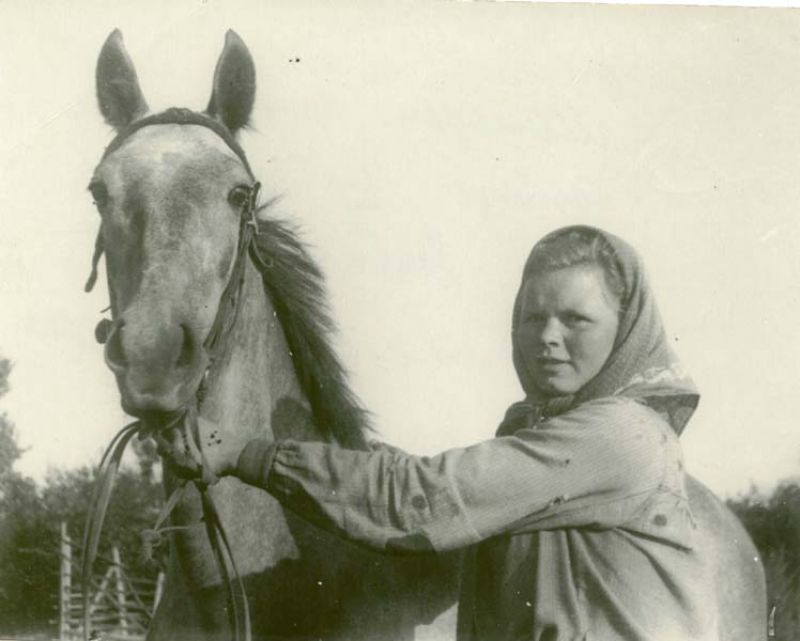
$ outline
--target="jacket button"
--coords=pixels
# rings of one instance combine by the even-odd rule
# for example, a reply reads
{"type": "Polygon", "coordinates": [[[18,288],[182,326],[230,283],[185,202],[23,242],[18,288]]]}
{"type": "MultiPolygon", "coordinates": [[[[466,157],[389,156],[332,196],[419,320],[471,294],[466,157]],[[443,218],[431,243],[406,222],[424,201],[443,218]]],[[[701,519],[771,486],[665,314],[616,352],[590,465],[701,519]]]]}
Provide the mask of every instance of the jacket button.
{"type": "Polygon", "coordinates": [[[426,499],[421,495],[416,495],[412,498],[411,503],[415,509],[420,510],[424,509],[426,507],[427,503],[426,499]]]}

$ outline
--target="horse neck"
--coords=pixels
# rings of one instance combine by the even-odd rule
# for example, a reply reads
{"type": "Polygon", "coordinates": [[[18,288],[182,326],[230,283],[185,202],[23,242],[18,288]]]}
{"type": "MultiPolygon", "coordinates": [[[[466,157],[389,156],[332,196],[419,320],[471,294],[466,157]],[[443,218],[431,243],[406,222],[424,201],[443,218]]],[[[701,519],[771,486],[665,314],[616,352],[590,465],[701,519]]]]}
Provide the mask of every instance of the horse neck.
{"type": "MultiPolygon", "coordinates": [[[[253,438],[314,438],[315,434],[305,398],[300,389],[281,324],[264,289],[260,273],[248,262],[237,320],[226,340],[226,346],[210,370],[200,415],[216,424],[222,438],[230,438],[243,445],[253,438]]],[[[259,573],[284,558],[298,555],[297,549],[280,506],[264,492],[255,491],[232,478],[225,478],[210,490],[225,525],[241,574],[259,573]]],[[[173,578],[171,585],[210,586],[219,585],[220,578],[203,529],[198,527],[202,518],[199,495],[193,490],[182,498],[173,515],[173,522],[191,527],[175,535],[173,551],[173,577],[185,575],[188,582],[173,578]]],[[[175,489],[176,478],[169,474],[165,478],[167,493],[175,489]]]]}
{"type": "Polygon", "coordinates": [[[299,386],[291,355],[280,321],[263,286],[261,275],[248,260],[237,320],[227,340],[227,346],[210,371],[206,397],[201,412],[205,417],[219,425],[222,431],[237,435],[243,441],[253,438],[288,438],[312,439],[316,436],[306,399],[299,386]]]}

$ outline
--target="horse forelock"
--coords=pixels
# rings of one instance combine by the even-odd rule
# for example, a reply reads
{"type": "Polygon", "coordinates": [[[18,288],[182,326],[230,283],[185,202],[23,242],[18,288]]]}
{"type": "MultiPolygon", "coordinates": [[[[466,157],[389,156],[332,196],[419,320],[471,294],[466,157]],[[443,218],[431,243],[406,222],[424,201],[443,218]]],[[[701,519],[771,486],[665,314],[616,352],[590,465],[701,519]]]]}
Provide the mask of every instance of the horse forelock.
{"type": "Polygon", "coordinates": [[[309,401],[317,428],[333,437],[340,444],[350,447],[365,447],[366,435],[370,430],[368,413],[361,405],[349,386],[346,372],[331,343],[331,338],[335,328],[329,312],[322,273],[289,223],[271,218],[260,218],[256,241],[259,252],[269,265],[262,275],[265,289],[271,300],[287,341],[300,385],[309,401]]]}

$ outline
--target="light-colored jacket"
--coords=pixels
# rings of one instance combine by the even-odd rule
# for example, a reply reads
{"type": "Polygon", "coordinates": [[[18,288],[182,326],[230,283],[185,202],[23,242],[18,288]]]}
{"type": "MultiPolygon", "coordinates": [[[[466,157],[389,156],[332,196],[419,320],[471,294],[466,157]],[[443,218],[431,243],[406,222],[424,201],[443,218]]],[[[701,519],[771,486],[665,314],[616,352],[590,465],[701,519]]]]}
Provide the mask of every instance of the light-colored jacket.
{"type": "Polygon", "coordinates": [[[681,450],[675,432],[658,413],[630,398],[612,396],[589,401],[528,428],[466,448],[452,449],[432,458],[407,455],[396,450],[354,451],[316,443],[281,442],[278,446],[255,440],[244,449],[237,473],[244,481],[263,487],[303,517],[371,547],[389,551],[446,550],[469,547],[459,609],[459,641],[617,641],[683,641],[716,639],[715,607],[708,568],[695,546],[696,532],[685,493],[681,450]]]}

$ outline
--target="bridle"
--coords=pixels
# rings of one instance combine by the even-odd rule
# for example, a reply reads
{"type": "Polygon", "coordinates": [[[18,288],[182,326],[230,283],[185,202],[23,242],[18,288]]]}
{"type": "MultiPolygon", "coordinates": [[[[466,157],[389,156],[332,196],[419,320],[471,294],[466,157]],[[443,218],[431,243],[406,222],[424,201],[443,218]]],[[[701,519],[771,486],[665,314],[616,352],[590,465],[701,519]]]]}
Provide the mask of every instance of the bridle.
{"type": "MultiPolygon", "coordinates": [[[[230,620],[234,641],[251,641],[251,631],[249,609],[243,582],[236,567],[229,542],[208,488],[218,480],[210,469],[203,452],[197,416],[204,399],[206,375],[203,377],[193,401],[186,407],[157,424],[136,421],[126,426],[112,439],[101,461],[84,532],[83,544],[82,583],[84,623],[84,640],[88,641],[90,632],[90,594],[91,574],[114,481],[124,451],[134,436],[141,439],[152,435],[159,444],[161,452],[176,474],[178,484],[163,506],[154,527],[143,532],[143,540],[146,548],[159,544],[163,533],[192,526],[163,526],[190,486],[194,486],[199,492],[206,531],[216,564],[226,588],[230,620]],[[164,436],[165,431],[178,429],[184,441],[184,452],[177,452],[164,436]],[[192,456],[187,439],[192,440],[200,461],[192,456]]],[[[222,354],[228,337],[238,317],[248,255],[262,276],[272,263],[260,255],[256,240],[259,232],[257,216],[260,184],[255,178],[244,152],[227,128],[207,115],[186,109],[173,108],[134,122],[118,134],[105,150],[103,158],[114,152],[134,133],[145,127],[166,124],[193,125],[203,126],[215,132],[239,158],[252,180],[246,200],[241,209],[237,248],[229,279],[221,296],[216,315],[203,346],[209,357],[208,371],[222,354]]],[[[89,292],[96,281],[98,263],[104,251],[101,228],[96,240],[91,273],[85,288],[89,292]]],[[[96,331],[99,340],[104,338],[102,331],[96,331]]]]}

